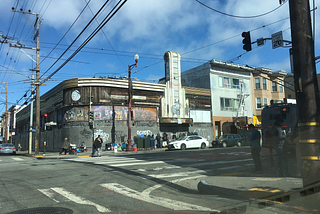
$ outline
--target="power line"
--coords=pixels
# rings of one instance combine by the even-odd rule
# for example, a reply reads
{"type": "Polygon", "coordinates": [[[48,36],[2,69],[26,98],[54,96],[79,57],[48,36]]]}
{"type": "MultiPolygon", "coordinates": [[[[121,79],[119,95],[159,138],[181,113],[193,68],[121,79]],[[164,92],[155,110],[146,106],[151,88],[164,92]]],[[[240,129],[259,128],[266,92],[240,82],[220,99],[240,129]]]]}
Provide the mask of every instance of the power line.
{"type": "MultiPolygon", "coordinates": [[[[78,53],[79,53],[84,46],[103,28],[109,21],[120,9],[127,1],[127,0],[121,3],[122,0],[119,0],[117,4],[114,7],[104,19],[102,22],[81,45],[63,64],[45,79],[43,82],[45,82],[49,79],[62,68],[78,53]]],[[[90,21],[87,25],[86,27],[94,20],[96,16],[101,10],[105,6],[103,6],[94,17],[90,21]]],[[[106,1],[105,5],[108,1],[106,1]]],[[[78,35],[77,39],[80,35],[78,35]]],[[[82,31],[83,32],[86,28],[82,31]]],[[[73,44],[72,42],[71,46],[73,44]]]]}
{"type": "Polygon", "coordinates": [[[195,0],[195,1],[209,9],[221,14],[224,15],[235,18],[255,18],[263,16],[271,13],[275,11],[284,5],[287,1],[285,1],[279,6],[272,10],[262,14],[250,16],[243,16],[230,14],[220,11],[209,6],[205,4],[198,0],[195,0]]]}
{"type": "MultiPolygon", "coordinates": [[[[85,27],[78,35],[74,40],[68,47],[60,56],[47,70],[43,73],[41,77],[42,77],[56,64],[59,60],[72,46],[79,38],[91,24],[94,19],[101,11],[106,5],[107,4],[109,0],[107,0],[102,6],[99,10],[95,15],[89,22],[85,27]]],[[[58,70],[54,72],[53,73],[52,75],[58,71],[58,70]]],[[[60,67],[59,71],[61,69],[60,67]]],[[[66,63],[68,62],[67,60],[66,63]]]]}
{"type": "Polygon", "coordinates": [[[84,8],[82,10],[78,16],[66,32],[63,36],[53,48],[47,55],[40,63],[40,64],[47,59],[47,58],[55,49],[60,43],[68,33],[77,21],[84,11],[86,7],[87,7],[91,0],[89,0],[86,4],[84,8]]]}

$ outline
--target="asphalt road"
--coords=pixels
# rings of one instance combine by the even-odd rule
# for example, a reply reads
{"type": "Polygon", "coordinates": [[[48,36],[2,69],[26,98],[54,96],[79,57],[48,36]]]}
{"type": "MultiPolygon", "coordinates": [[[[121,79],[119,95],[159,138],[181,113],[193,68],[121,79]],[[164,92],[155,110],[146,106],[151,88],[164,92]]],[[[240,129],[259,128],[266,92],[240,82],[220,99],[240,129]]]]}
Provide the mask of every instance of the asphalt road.
{"type": "MultiPolygon", "coordinates": [[[[126,154],[113,155],[91,158],[49,159],[38,159],[22,156],[0,156],[0,213],[7,213],[30,208],[45,207],[51,209],[63,207],[69,209],[74,213],[95,213],[128,211],[144,211],[155,210],[159,211],[184,210],[199,212],[204,211],[220,211],[231,210],[236,207],[240,207],[256,196],[249,188],[253,181],[258,182],[260,189],[266,186],[266,181],[274,181],[275,190],[282,187],[279,178],[266,178],[261,175],[252,175],[253,165],[249,147],[233,147],[216,149],[158,152],[160,153],[126,154]],[[217,194],[203,194],[198,191],[197,185],[199,181],[207,178],[212,180],[221,189],[217,189],[217,194]]],[[[281,203],[262,209],[252,206],[246,206],[246,213],[316,213],[320,211],[318,204],[312,201],[320,201],[319,193],[285,203],[281,203]]],[[[286,178],[287,183],[293,184],[289,188],[302,185],[298,178],[286,178]]],[[[270,160],[263,155],[263,163],[267,164],[270,160]]],[[[238,209],[238,214],[245,210],[238,209]]]]}

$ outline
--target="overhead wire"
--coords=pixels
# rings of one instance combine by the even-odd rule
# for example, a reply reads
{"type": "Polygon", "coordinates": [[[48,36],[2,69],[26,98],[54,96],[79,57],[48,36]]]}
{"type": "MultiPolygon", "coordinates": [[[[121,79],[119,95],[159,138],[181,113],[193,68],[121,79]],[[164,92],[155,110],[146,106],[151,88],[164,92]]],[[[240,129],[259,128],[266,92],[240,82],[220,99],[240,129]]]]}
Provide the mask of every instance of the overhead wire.
{"type": "MultiPolygon", "coordinates": [[[[89,0],[81,11],[77,17],[65,33],[62,37],[58,42],[46,56],[47,57],[44,57],[40,63],[40,64],[47,59],[47,58],[55,49],[65,37],[74,25],[78,20],[83,13],[86,8],[89,4],[91,0],[89,0]]],[[[64,53],[68,50],[69,49],[67,49],[64,53]]]]}
{"type": "MultiPolygon", "coordinates": [[[[117,57],[124,67],[125,67],[124,63],[123,62],[120,58],[119,56],[113,47],[110,41],[105,33],[103,29],[101,29],[101,31],[105,37],[110,46],[116,55],[117,57]]],[[[88,7],[90,11],[92,14],[93,16],[93,13],[90,7],[91,6],[88,7]]],[[[96,19],[95,19],[98,24],[99,24],[98,20],[96,19]]],[[[87,0],[84,1],[87,2],[87,0]]]]}
{"type": "Polygon", "coordinates": [[[287,1],[288,0],[286,0],[279,6],[265,13],[257,15],[247,16],[243,16],[230,14],[220,11],[209,6],[205,4],[198,0],[194,0],[197,2],[207,8],[213,11],[221,14],[227,16],[235,18],[256,18],[264,16],[273,12],[277,10],[284,5],[287,1]]]}
{"type": "MultiPolygon", "coordinates": [[[[68,47],[58,58],[46,71],[42,74],[40,78],[44,76],[59,60],[72,46],[79,38],[87,29],[90,26],[94,19],[101,11],[106,5],[109,1],[110,0],[107,0],[102,6],[96,14],[89,22],[84,28],[73,41],[68,47]]],[[[57,72],[56,70],[55,74],[57,72]]]]}
{"type": "MultiPolygon", "coordinates": [[[[123,0],[119,0],[118,2],[99,25],[90,35],[80,46],[64,63],[47,77],[43,82],[45,82],[49,79],[62,68],[76,55],[80,52],[83,47],[97,34],[109,21],[120,9],[127,1],[128,0],[124,0],[124,2],[121,1],[123,0]]],[[[97,16],[94,16],[89,23],[91,23],[93,19],[97,16]]],[[[106,3],[108,2],[107,0],[106,3]]]]}

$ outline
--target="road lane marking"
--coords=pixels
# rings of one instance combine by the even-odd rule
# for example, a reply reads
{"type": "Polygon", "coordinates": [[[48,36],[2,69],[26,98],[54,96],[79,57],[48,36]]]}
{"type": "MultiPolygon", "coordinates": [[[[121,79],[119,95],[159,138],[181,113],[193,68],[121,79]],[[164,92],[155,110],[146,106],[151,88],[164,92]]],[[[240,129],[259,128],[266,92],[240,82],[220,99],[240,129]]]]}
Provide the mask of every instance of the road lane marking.
{"type": "Polygon", "coordinates": [[[283,179],[281,178],[267,178],[261,177],[263,178],[256,178],[251,180],[262,181],[277,181],[283,179]]]}
{"type": "Polygon", "coordinates": [[[39,191],[54,201],[58,203],[59,203],[59,201],[55,199],[54,198],[55,193],[50,189],[38,189],[39,191]]]}
{"type": "Polygon", "coordinates": [[[51,199],[58,203],[60,202],[54,198],[55,194],[57,193],[74,202],[79,204],[90,205],[94,206],[100,212],[110,212],[110,210],[102,206],[85,199],[82,198],[73,194],[73,193],[67,191],[63,188],[52,188],[48,189],[38,189],[39,191],[51,199]]]}
{"type": "Polygon", "coordinates": [[[101,186],[126,196],[132,198],[154,204],[171,209],[176,210],[194,210],[207,211],[211,211],[212,209],[205,207],[200,206],[175,200],[165,198],[156,196],[152,196],[148,194],[142,192],[142,193],[124,186],[120,184],[116,183],[107,183],[103,184],[100,184],[101,186]]]}
{"type": "Polygon", "coordinates": [[[141,165],[156,164],[164,164],[167,162],[161,161],[152,161],[148,162],[143,162],[135,163],[137,162],[129,163],[115,164],[111,164],[109,165],[108,163],[108,166],[115,167],[129,166],[136,165],[141,165]]]}
{"type": "Polygon", "coordinates": [[[197,171],[185,172],[172,173],[166,174],[158,174],[144,175],[138,176],[141,177],[144,179],[162,178],[179,177],[189,176],[190,174],[199,173],[207,173],[207,171],[205,170],[195,170],[197,171]]]}
{"type": "Polygon", "coordinates": [[[227,167],[217,168],[217,170],[221,170],[232,169],[241,167],[243,166],[229,166],[231,167],[227,167]]]}
{"type": "Polygon", "coordinates": [[[102,206],[88,200],[82,198],[73,194],[73,193],[67,191],[62,188],[56,187],[58,188],[50,188],[54,191],[58,193],[68,199],[76,203],[86,205],[91,205],[95,207],[100,212],[111,212],[110,210],[102,206]]]}
{"type": "Polygon", "coordinates": [[[13,160],[19,161],[23,161],[23,159],[18,157],[12,157],[13,160]]]}
{"type": "Polygon", "coordinates": [[[189,177],[181,178],[170,181],[167,181],[161,184],[158,184],[148,188],[141,193],[145,194],[149,194],[156,189],[160,188],[164,185],[168,183],[177,183],[181,181],[192,179],[202,178],[209,177],[205,175],[196,175],[198,176],[189,177]]]}

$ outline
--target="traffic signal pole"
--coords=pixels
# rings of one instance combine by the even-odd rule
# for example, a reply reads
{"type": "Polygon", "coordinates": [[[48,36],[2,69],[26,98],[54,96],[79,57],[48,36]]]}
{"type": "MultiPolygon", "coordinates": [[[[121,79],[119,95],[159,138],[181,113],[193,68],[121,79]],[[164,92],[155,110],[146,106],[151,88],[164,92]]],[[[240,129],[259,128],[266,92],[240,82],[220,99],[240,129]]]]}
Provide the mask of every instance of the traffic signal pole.
{"type": "Polygon", "coordinates": [[[295,89],[296,93],[298,121],[300,154],[301,152],[302,170],[303,186],[305,187],[320,181],[320,131],[319,133],[320,124],[319,93],[318,88],[315,64],[314,43],[311,26],[311,21],[309,0],[289,0],[290,16],[292,41],[293,63],[295,89]]]}

